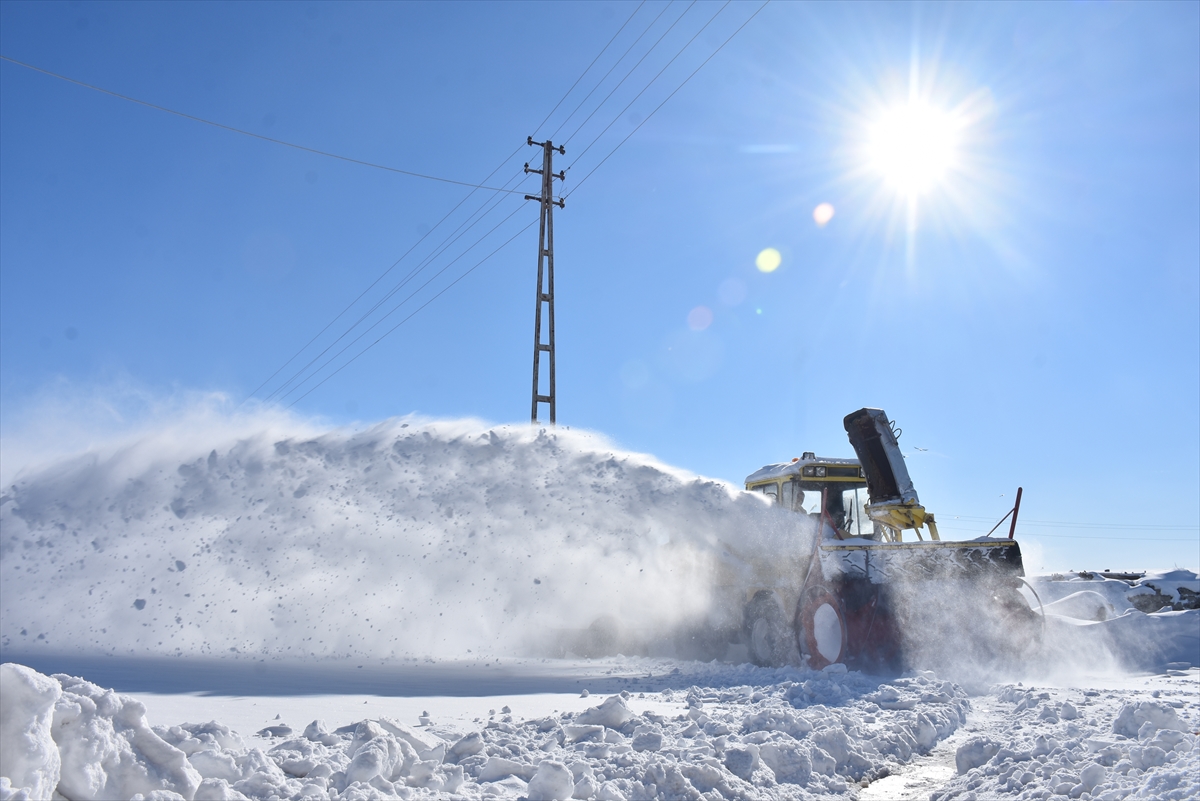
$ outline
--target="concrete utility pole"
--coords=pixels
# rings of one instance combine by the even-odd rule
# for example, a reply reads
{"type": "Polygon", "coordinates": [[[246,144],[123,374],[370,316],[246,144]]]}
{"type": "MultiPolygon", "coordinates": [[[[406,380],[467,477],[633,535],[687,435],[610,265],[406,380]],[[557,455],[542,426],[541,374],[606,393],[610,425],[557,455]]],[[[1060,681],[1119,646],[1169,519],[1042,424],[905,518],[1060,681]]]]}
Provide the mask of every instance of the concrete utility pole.
{"type": "Polygon", "coordinates": [[[552,157],[555,152],[565,156],[565,150],[562,146],[555,148],[550,140],[540,143],[534,142],[531,136],[526,139],[529,146],[539,146],[543,148],[543,161],[541,170],[530,169],[528,162],[524,165],[525,173],[537,173],[543,176],[540,196],[525,195],[525,200],[538,200],[541,205],[538,254],[538,266],[534,342],[531,423],[537,425],[539,403],[549,404],[549,424],[556,424],[555,373],[554,292],[553,207],[564,208],[564,199],[554,200],[553,191],[553,179],[565,180],[564,171],[554,175],[552,168],[552,157]],[[539,393],[540,375],[540,359],[542,351],[548,354],[549,369],[548,390],[545,394],[539,393]],[[542,342],[543,312],[545,313],[548,341],[542,342]]]}

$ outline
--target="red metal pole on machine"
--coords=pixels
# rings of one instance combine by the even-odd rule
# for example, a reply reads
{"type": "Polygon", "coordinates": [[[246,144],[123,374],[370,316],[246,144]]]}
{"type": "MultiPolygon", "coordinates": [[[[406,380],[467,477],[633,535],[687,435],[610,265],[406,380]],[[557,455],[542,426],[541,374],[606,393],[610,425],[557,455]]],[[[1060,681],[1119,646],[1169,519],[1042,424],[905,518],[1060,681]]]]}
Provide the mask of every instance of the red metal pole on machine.
{"type": "Polygon", "coordinates": [[[1008,537],[1010,540],[1014,538],[1016,524],[1020,506],[1023,488],[1018,487],[1015,504],[1013,509],[1010,530],[1008,537]]]}

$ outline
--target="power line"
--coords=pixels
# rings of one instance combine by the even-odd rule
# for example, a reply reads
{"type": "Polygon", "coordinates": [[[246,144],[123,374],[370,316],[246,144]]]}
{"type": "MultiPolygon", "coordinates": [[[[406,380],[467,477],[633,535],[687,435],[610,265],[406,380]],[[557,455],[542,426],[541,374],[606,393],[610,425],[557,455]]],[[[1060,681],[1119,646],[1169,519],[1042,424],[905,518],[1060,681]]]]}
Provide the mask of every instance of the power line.
{"type": "MultiPolygon", "coordinates": [[[[284,399],[312,379],[315,375],[328,366],[368,333],[394,313],[402,306],[414,297],[422,290],[439,277],[448,269],[471,250],[494,232],[524,207],[519,205],[507,216],[455,258],[449,262],[423,284],[413,291],[383,316],[372,324],[343,348],[331,357],[306,378],[302,380],[280,398],[284,399]]],[[[457,283],[460,277],[450,285],[457,283]]],[[[440,292],[433,297],[440,296],[440,292]]],[[[340,372],[341,368],[334,372],[340,372]]],[[[377,343],[373,343],[370,347],[377,343]]]]}
{"type": "MultiPolygon", "coordinates": [[[[319,382],[308,390],[289,405],[289,408],[298,403],[334,376],[340,372],[381,341],[402,325],[447,291],[472,272],[481,264],[501,249],[511,243],[518,236],[526,230],[533,226],[534,222],[532,221],[515,234],[508,240],[498,247],[482,260],[473,266],[441,290],[423,304],[365,348],[324,378],[319,382]]],[[[688,82],[722,49],[753,19],[769,4],[770,0],[767,0],[711,54],[676,87],[647,117],[637,126],[608,154],[586,175],[584,179],[580,181],[580,185],[585,181],[617,151],[636,131],[667,102],[688,82]]],[[[444,267],[424,284],[412,293],[386,315],[371,326],[343,349],[318,369],[317,372],[324,369],[356,342],[362,338],[369,331],[393,313],[422,289],[443,273],[456,261],[461,257],[461,255],[444,267]]],[[[724,9],[729,4],[729,0],[727,0],[726,4],[706,23],[672,59],[667,66],[669,66],[691,43],[724,9]]],[[[511,214],[495,226],[484,238],[513,216],[511,214]]],[[[656,80],[666,68],[665,66],[646,87],[647,88],[656,80]]],[[[646,90],[644,89],[633,99],[635,100],[646,90]]],[[[610,123],[608,127],[610,128],[613,123],[610,123]]],[[[303,382],[296,387],[302,386],[303,382]]],[[[604,131],[602,131],[601,136],[603,135],[604,131]]],[[[606,127],[605,131],[609,130],[606,127]]],[[[683,15],[678,18],[681,19],[683,15]]],[[[624,109],[621,113],[623,115],[624,109]]],[[[620,115],[616,118],[619,119],[620,115]]]]}
{"type": "MultiPolygon", "coordinates": [[[[255,395],[302,353],[308,348],[339,319],[364,297],[372,289],[461,207],[479,188],[475,188],[465,196],[431,228],[422,235],[415,243],[328,323],[290,358],[248,395],[244,402],[255,395]]],[[[524,147],[523,143],[499,163],[484,180],[488,180],[506,163],[524,147]]]]}
{"type": "Polygon", "coordinates": [[[294,406],[339,372],[376,345],[430,304],[523,233],[536,224],[538,220],[533,220],[498,247],[441,290],[369,345],[290,404],[288,408],[294,406]]]}
{"type": "Polygon", "coordinates": [[[510,190],[430,175],[402,169],[345,156],[278,139],[220,123],[125,95],[44,69],[0,54],[0,59],[64,81],[133,103],[224,130],[309,153],[386,171],[439,182],[479,189],[516,194],[521,194],[520,190],[510,190]]]}
{"type": "Polygon", "coordinates": [[[690,74],[632,130],[590,171],[575,186],[566,196],[567,198],[576,191],[634,134],[709,62],[714,57],[769,4],[772,0],[765,0],[765,2],[690,74]]]}
{"type": "MultiPolygon", "coordinates": [[[[692,0],[692,1],[679,16],[660,36],[655,42],[630,69],[626,74],[613,88],[588,116],[567,138],[566,143],[569,143],[574,137],[592,118],[620,87],[630,76],[657,47],[663,40],[686,15],[694,6],[698,0],[692,0]]],[[[717,15],[723,10],[725,6],[722,6],[722,8],[718,10],[717,15]]],[[[656,74],[655,78],[650,81],[651,85],[658,76],[656,74]]],[[[673,57],[668,63],[668,65],[674,61],[673,57]]],[[[642,91],[644,92],[646,88],[650,85],[648,84],[642,91]]],[[[727,0],[726,5],[732,0],[727,0]]],[[[576,162],[579,157],[576,157],[576,162]]],[[[661,70],[659,74],[661,75],[661,70]]]]}
{"type": "Polygon", "coordinates": [[[620,64],[666,12],[675,0],[670,0],[659,13],[629,46],[626,50],[568,115],[558,126],[549,138],[553,139],[579,110],[620,64]]]}
{"type": "MultiPolygon", "coordinates": [[[[428,231],[411,247],[361,293],[303,346],[279,368],[252,392],[248,398],[256,394],[302,353],[306,350],[324,334],[330,327],[356,304],[405,258],[427,237],[443,223],[469,199],[472,194],[479,188],[485,188],[481,186],[473,186],[472,191],[450,210],[433,228],[428,231]]],[[[286,381],[270,394],[267,399],[268,400],[284,390],[301,375],[316,361],[334,345],[352,331],[392,296],[401,288],[425,266],[442,254],[449,245],[447,244],[448,236],[438,247],[434,249],[434,253],[424,259],[422,263],[413,271],[412,271],[394,287],[380,300],[374,304],[371,308],[325,348],[304,366],[297,371],[286,381]],[[439,252],[438,248],[442,248],[439,252]]],[[[586,75],[617,38],[620,34],[628,25],[646,2],[643,0],[614,34],[588,66],[584,70],[567,91],[560,99],[537,127],[540,129],[569,96],[579,84],[586,75]]],[[[520,150],[522,146],[518,146],[518,148],[511,153],[484,179],[485,182],[491,178],[498,170],[520,150]]],[[[499,204],[493,204],[492,208],[487,211],[472,223],[467,229],[468,230],[489,214],[499,204]]],[[[452,236],[461,228],[463,224],[462,224],[449,236],[452,236]]],[[[476,244],[491,233],[482,236],[475,244],[476,244]]],[[[479,213],[478,209],[471,216],[479,213]]],[[[511,181],[505,183],[506,188],[511,181]]],[[[361,336],[353,340],[356,341],[361,338],[361,336]]],[[[456,237],[450,244],[457,240],[456,237]]],[[[324,367],[318,368],[318,372],[324,367]]],[[[463,253],[469,252],[470,248],[463,253]]],[[[343,349],[338,355],[346,349],[343,349]]],[[[307,396],[307,391],[304,396],[307,396]]]]}
{"type": "MultiPolygon", "coordinates": [[[[1117,523],[1088,523],[1069,521],[1045,521],[1029,520],[1022,518],[1020,523],[1041,526],[1092,529],[1118,529],[1127,530],[1131,529],[1195,531],[1200,530],[1200,526],[1194,525],[1153,524],[1131,523],[1127,524],[1117,523]]],[[[961,515],[947,516],[947,518],[966,521],[991,523],[995,518],[961,515]]]]}
{"type": "MultiPolygon", "coordinates": [[[[1194,540],[1186,539],[1155,537],[1144,537],[1133,535],[1121,537],[1074,535],[1026,532],[1019,535],[1019,538],[1057,538],[1092,540],[1135,542],[1151,541],[1156,542],[1165,542],[1188,543],[1194,542],[1194,540]]],[[[939,531],[958,531],[972,533],[977,533],[983,529],[966,529],[949,527],[939,522],[939,531]]]]}
{"type": "MultiPolygon", "coordinates": [[[[487,200],[478,208],[440,243],[417,265],[403,278],[378,300],[341,334],[269,395],[265,400],[270,400],[285,390],[319,359],[392,297],[427,266],[439,257],[472,228],[486,217],[506,198],[501,194],[490,207],[480,215],[479,213],[492,199],[487,200]]],[[[490,231],[465,250],[464,254],[492,233],[490,231]]],[[[523,177],[523,172],[518,172],[514,178],[523,177]]],[[[513,183],[512,177],[505,184],[513,183]]]]}
{"type": "Polygon", "coordinates": [[[576,158],[571,166],[573,167],[625,113],[657,80],[665,71],[717,17],[729,4],[732,0],[727,0],[725,4],[721,6],[705,25],[700,28],[660,70],[609,123],[584,149],[576,158]]]}
{"type": "Polygon", "coordinates": [[[641,0],[629,17],[605,45],[589,65],[585,69],[567,91],[546,116],[534,129],[534,136],[537,132],[544,125],[596,63],[608,48],[645,4],[646,0],[641,0]]]}

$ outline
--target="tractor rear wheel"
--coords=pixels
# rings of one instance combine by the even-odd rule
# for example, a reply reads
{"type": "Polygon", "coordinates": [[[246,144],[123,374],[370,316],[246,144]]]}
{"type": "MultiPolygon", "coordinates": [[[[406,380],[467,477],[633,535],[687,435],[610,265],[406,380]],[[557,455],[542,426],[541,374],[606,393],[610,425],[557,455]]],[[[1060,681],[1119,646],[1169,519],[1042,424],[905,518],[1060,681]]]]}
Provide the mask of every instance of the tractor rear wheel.
{"type": "Polygon", "coordinates": [[[744,632],[750,661],[757,665],[767,667],[778,667],[788,663],[789,638],[784,615],[774,597],[768,594],[759,594],[747,607],[744,614],[744,632]]]}

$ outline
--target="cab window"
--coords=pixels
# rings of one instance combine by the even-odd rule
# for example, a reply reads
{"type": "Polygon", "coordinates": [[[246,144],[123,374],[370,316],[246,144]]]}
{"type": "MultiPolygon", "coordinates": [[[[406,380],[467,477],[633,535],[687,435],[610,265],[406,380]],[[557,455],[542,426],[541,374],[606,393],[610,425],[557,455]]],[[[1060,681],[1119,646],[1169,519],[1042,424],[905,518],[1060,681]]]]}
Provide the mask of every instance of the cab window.
{"type": "Polygon", "coordinates": [[[779,489],[778,484],[773,483],[761,486],[759,489],[762,493],[768,496],[777,503],[779,500],[779,489]]]}
{"type": "Polygon", "coordinates": [[[793,509],[793,502],[795,494],[795,486],[791,481],[783,482],[782,489],[782,494],[780,500],[781,505],[785,508],[790,510],[793,509]]]}

